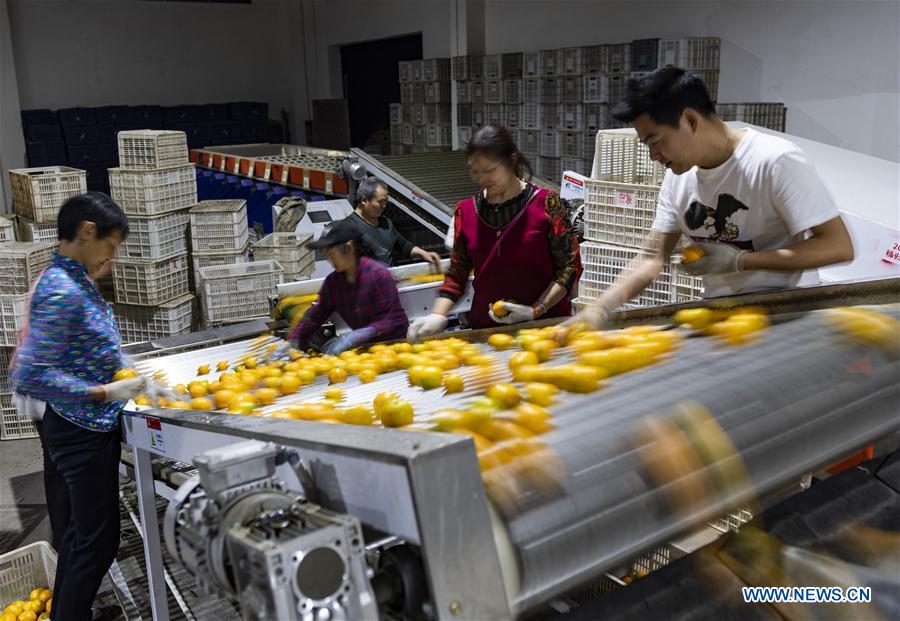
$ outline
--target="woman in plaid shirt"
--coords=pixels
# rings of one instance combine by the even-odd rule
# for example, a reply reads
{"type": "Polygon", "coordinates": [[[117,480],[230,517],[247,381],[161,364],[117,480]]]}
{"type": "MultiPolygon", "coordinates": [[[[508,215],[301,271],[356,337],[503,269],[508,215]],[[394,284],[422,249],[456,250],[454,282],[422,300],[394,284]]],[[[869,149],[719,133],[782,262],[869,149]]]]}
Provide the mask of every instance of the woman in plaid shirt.
{"type": "Polygon", "coordinates": [[[309,309],[290,335],[290,340],[296,341],[301,349],[307,349],[313,336],[335,311],[353,330],[325,344],[321,352],[332,356],[372,341],[404,338],[409,322],[400,302],[395,281],[384,264],[360,254],[361,240],[357,227],[348,220],[340,220],[327,226],[319,240],[307,244],[310,249],[324,249],[324,255],[336,270],[327,276],[319,292],[319,299],[309,309]]]}

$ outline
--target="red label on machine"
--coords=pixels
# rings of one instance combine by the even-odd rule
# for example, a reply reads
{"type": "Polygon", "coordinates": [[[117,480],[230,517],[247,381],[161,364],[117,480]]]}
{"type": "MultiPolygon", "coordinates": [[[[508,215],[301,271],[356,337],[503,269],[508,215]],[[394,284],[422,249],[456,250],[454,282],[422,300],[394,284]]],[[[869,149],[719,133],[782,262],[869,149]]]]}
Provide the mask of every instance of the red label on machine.
{"type": "Polygon", "coordinates": [[[148,429],[159,430],[161,431],[161,419],[154,417],[147,417],[145,418],[148,429]]]}
{"type": "Polygon", "coordinates": [[[580,187],[581,187],[585,184],[580,180],[575,178],[568,175],[564,175],[564,181],[571,183],[580,187]]]}
{"type": "Polygon", "coordinates": [[[882,261],[900,265],[900,242],[887,242],[885,245],[886,247],[881,256],[882,261]]]}

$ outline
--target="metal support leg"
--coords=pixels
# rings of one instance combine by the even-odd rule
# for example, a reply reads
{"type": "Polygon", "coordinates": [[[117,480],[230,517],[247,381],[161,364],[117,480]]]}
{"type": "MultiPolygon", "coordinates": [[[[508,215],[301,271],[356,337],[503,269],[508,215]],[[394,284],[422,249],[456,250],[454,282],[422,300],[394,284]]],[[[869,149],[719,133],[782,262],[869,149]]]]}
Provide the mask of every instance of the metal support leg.
{"type": "Polygon", "coordinates": [[[134,447],[134,463],[140,519],[144,536],[144,548],[151,607],[154,621],[169,621],[168,606],[158,519],[156,509],[155,492],[150,454],[147,450],[134,447]]]}

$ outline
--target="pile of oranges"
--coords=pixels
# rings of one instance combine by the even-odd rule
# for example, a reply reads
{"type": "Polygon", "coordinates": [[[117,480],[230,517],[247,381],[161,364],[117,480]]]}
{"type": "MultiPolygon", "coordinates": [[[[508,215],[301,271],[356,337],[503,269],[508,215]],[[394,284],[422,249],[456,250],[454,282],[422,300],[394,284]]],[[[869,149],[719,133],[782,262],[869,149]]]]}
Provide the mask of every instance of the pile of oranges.
{"type": "Polygon", "coordinates": [[[0,616],[0,621],[32,621],[48,619],[52,608],[52,597],[53,593],[51,589],[38,587],[31,591],[27,601],[23,600],[17,600],[7,605],[0,616]]]}

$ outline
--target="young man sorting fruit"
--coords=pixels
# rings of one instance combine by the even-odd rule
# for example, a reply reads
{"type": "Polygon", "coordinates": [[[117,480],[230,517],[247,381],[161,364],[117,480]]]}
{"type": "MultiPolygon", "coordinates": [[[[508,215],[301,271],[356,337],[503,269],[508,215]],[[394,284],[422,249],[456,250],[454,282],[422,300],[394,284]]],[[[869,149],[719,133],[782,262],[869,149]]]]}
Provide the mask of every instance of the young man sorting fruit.
{"type": "Polygon", "coordinates": [[[679,68],[662,68],[642,77],[629,80],[625,98],[613,108],[612,117],[633,124],[640,140],[649,147],[651,158],[668,168],[659,193],[656,216],[646,247],[647,252],[612,288],[570,322],[583,322],[600,329],[611,311],[632,299],[657,278],[683,234],[697,245],[686,253],[681,269],[703,277],[705,298],[797,286],[805,272],[814,272],[819,267],[852,260],[854,255],[851,239],[833,201],[805,152],[785,139],[754,131],[729,127],[718,117],[703,81],[695,75],[679,68]]]}

